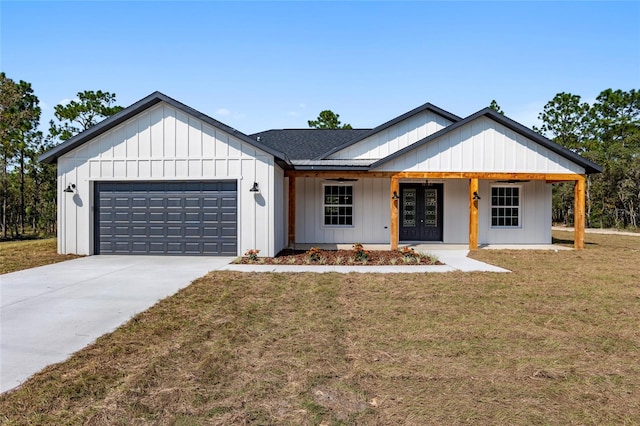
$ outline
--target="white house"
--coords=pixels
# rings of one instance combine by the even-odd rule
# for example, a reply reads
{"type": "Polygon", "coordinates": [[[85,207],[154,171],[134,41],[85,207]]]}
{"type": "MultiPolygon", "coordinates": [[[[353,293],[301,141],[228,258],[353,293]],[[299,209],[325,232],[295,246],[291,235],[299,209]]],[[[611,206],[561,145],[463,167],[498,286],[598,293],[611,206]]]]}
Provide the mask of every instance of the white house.
{"type": "Polygon", "coordinates": [[[422,242],[468,244],[472,249],[485,244],[545,244],[551,242],[551,183],[565,181],[575,181],[575,248],[584,246],[584,206],[585,174],[602,172],[600,167],[488,108],[463,119],[428,103],[373,129],[328,130],[312,129],[271,130],[248,136],[157,91],[42,155],[40,161],[58,164],[58,249],[60,253],[97,254],[240,255],[249,249],[259,249],[261,255],[272,256],[287,246],[352,244],[358,242],[398,248],[398,244],[422,242]]]}

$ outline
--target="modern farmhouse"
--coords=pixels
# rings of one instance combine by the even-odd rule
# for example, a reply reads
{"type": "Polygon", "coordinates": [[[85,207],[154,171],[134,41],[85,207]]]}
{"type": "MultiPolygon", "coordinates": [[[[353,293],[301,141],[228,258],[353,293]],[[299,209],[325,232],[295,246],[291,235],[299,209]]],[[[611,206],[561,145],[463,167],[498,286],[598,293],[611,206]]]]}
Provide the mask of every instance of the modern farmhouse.
{"type": "Polygon", "coordinates": [[[289,246],[334,245],[359,243],[397,248],[399,244],[424,242],[468,245],[471,249],[490,244],[547,244],[551,242],[551,184],[566,181],[575,182],[575,249],[584,247],[585,175],[602,171],[599,166],[487,107],[464,119],[428,103],[371,129],[310,129],[270,130],[253,135],[244,134],[157,91],[42,155],[40,161],[58,164],[58,251],[82,254],[240,255],[249,249],[259,249],[261,255],[272,256],[289,246]]]}

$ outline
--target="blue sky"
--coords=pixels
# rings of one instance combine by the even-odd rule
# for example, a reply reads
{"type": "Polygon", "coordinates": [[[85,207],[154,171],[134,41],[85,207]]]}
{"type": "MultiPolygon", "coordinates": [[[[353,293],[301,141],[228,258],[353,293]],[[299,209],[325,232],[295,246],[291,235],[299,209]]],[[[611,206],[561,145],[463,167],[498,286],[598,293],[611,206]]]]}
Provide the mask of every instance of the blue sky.
{"type": "Polygon", "coordinates": [[[640,2],[243,2],[123,2],[18,2],[0,1],[0,68],[11,78],[31,82],[43,108],[43,122],[53,117],[53,107],[83,90],[103,90],[117,93],[118,105],[127,106],[158,90],[247,134],[273,128],[303,128],[325,108],[340,114],[341,120],[359,128],[374,127],[428,101],[462,117],[474,113],[496,99],[507,115],[531,127],[545,104],[561,91],[577,94],[591,102],[603,89],[640,89],[640,2]]]}

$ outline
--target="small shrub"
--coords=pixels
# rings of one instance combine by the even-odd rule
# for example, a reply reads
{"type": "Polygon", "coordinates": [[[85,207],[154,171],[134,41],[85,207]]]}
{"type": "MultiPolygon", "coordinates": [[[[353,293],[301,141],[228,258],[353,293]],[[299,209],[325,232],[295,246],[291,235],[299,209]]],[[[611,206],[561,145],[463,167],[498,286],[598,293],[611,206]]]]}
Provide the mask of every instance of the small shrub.
{"type": "Polygon", "coordinates": [[[352,247],[355,262],[356,261],[364,261],[368,260],[369,256],[369,251],[364,250],[363,245],[360,243],[355,243],[352,247]]]}
{"type": "Polygon", "coordinates": [[[391,257],[390,262],[392,265],[396,265],[398,260],[397,258],[392,258],[391,257]]]}
{"type": "Polygon", "coordinates": [[[319,264],[323,265],[327,264],[328,260],[326,257],[322,256],[322,258],[321,256],[318,262],[319,264]]]}
{"type": "Polygon", "coordinates": [[[251,249],[244,253],[244,256],[248,258],[250,260],[248,261],[254,262],[258,260],[258,253],[261,251],[258,249],[251,249]]]}
{"type": "Polygon", "coordinates": [[[341,256],[337,256],[335,259],[335,263],[336,265],[340,265],[343,264],[344,260],[345,259],[341,256]]]}
{"type": "Polygon", "coordinates": [[[429,263],[433,264],[437,264],[439,260],[438,257],[432,254],[425,254],[424,256],[427,260],[428,258],[429,263]]]}
{"type": "Polygon", "coordinates": [[[295,264],[296,264],[296,259],[295,257],[291,257],[288,259],[288,263],[292,265],[295,264]]]}
{"type": "Polygon", "coordinates": [[[415,252],[414,248],[412,248],[405,246],[399,250],[401,254],[402,254],[404,258],[408,258],[412,259],[418,257],[420,257],[420,254],[415,252]]]}
{"type": "Polygon", "coordinates": [[[320,260],[322,251],[317,247],[311,247],[305,254],[308,256],[309,260],[316,262],[320,260]]]}

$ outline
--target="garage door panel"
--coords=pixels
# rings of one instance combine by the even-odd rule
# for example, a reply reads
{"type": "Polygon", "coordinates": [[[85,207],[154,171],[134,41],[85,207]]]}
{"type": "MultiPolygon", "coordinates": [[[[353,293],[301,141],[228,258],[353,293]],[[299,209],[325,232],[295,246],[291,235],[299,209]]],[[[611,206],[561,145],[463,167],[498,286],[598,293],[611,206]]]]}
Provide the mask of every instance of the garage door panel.
{"type": "Polygon", "coordinates": [[[104,254],[143,254],[226,255],[237,255],[237,199],[236,182],[232,181],[216,182],[98,182],[95,189],[96,223],[96,252],[104,254]]]}

